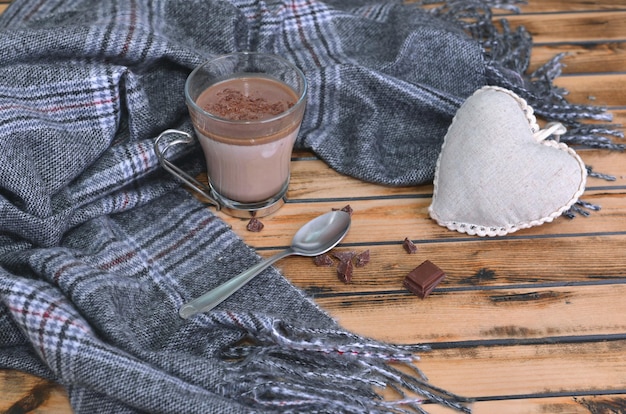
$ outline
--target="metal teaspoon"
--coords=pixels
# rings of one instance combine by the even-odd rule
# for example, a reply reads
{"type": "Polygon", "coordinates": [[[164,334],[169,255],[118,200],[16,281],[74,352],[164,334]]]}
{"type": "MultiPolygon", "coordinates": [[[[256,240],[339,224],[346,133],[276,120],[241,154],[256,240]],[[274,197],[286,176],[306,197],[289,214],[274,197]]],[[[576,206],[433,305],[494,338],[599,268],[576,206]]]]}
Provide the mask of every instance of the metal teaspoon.
{"type": "Polygon", "coordinates": [[[197,298],[183,305],[179,310],[180,317],[186,319],[198,313],[209,311],[226,299],[264,270],[275,262],[290,255],[311,256],[316,256],[327,252],[337,245],[344,237],[350,228],[351,220],[350,214],[343,211],[333,211],[317,217],[303,225],[295,234],[289,248],[266,259],[253,266],[219,286],[197,298]]]}

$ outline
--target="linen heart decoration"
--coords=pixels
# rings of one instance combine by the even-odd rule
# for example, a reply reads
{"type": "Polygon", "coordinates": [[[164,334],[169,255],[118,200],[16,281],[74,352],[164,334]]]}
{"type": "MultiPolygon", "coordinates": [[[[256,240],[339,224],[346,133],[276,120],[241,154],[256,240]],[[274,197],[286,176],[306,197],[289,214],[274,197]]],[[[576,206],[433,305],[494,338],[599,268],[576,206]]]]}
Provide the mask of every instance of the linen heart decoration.
{"type": "Polygon", "coordinates": [[[429,208],[429,215],[440,225],[466,234],[484,236],[499,236],[548,222],[561,215],[573,205],[584,192],[587,173],[586,167],[578,155],[566,145],[546,138],[552,135],[562,134],[565,130],[561,124],[554,124],[541,131],[532,110],[525,100],[508,90],[497,87],[488,86],[480,89],[465,101],[456,114],[446,134],[435,172],[433,200],[429,208]]]}

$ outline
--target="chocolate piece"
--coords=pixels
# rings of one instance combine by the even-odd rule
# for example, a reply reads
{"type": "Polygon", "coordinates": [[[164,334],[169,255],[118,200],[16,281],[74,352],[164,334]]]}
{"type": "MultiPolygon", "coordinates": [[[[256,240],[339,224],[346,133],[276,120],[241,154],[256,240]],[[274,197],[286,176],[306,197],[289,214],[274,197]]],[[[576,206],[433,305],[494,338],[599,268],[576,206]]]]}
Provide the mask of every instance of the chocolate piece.
{"type": "Polygon", "coordinates": [[[314,261],[315,265],[320,266],[329,267],[334,265],[334,262],[331,257],[327,254],[324,254],[314,257],[314,261]]]}
{"type": "Polygon", "coordinates": [[[353,210],[350,205],[347,205],[340,209],[333,208],[332,210],[335,211],[340,210],[338,211],[343,211],[347,213],[351,216],[352,216],[353,212],[353,210]]]}
{"type": "Polygon", "coordinates": [[[351,261],[354,256],[356,255],[356,252],[352,251],[333,251],[333,256],[339,260],[341,262],[347,262],[351,261]]]}
{"type": "Polygon", "coordinates": [[[370,250],[368,249],[356,255],[354,260],[355,262],[355,266],[358,267],[362,267],[366,265],[370,262],[370,250]]]}
{"type": "Polygon", "coordinates": [[[248,231],[255,232],[260,232],[264,227],[263,223],[257,219],[253,217],[254,218],[251,218],[246,227],[248,231]]]}
{"type": "Polygon", "coordinates": [[[407,253],[411,254],[415,254],[417,252],[417,248],[413,242],[407,237],[408,238],[405,238],[403,242],[403,246],[407,253]]]}
{"type": "Polygon", "coordinates": [[[352,261],[348,260],[349,261],[340,261],[340,262],[337,268],[337,273],[339,280],[340,280],[346,284],[351,282],[352,278],[353,270],[353,266],[352,261]]]}
{"type": "Polygon", "coordinates": [[[407,289],[418,296],[423,299],[430,294],[435,287],[445,278],[446,274],[438,267],[428,260],[426,260],[421,264],[410,272],[404,279],[403,284],[407,289]]]}
{"type": "Polygon", "coordinates": [[[253,84],[249,79],[246,83],[248,91],[238,90],[242,87],[237,83],[243,82],[237,79],[229,80],[233,87],[226,87],[216,92],[212,89],[214,96],[211,100],[200,104],[204,110],[225,119],[240,121],[244,121],[264,119],[275,116],[284,112],[293,106],[295,102],[286,99],[282,99],[278,96],[267,99],[259,90],[254,89],[265,83],[272,82],[271,80],[259,79],[255,78],[253,84]]]}

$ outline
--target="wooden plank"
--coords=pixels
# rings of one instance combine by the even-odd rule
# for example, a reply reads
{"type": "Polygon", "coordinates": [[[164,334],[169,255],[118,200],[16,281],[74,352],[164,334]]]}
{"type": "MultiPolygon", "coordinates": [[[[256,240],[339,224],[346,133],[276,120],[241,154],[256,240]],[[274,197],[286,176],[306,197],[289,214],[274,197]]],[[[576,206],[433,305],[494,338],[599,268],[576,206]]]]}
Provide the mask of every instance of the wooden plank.
{"type": "Polygon", "coordinates": [[[626,5],[623,0],[613,0],[609,1],[599,0],[547,0],[531,1],[533,0],[527,2],[527,4],[520,5],[521,12],[525,14],[536,13],[551,13],[567,11],[568,13],[586,11],[609,11],[626,10],[626,5]]]}
{"type": "Polygon", "coordinates": [[[619,106],[624,104],[624,91],[626,91],[626,72],[621,74],[581,75],[563,76],[555,79],[555,85],[565,88],[569,92],[567,98],[568,102],[601,106],[619,106]]]}
{"type": "MultiPolygon", "coordinates": [[[[360,180],[344,176],[332,169],[323,161],[318,159],[311,153],[300,151],[295,154],[296,158],[291,165],[291,180],[287,198],[294,201],[310,200],[339,199],[374,197],[400,198],[414,196],[431,196],[434,187],[430,184],[417,186],[395,187],[367,183],[360,180]]],[[[626,160],[626,154],[619,152],[612,152],[601,150],[580,149],[578,153],[586,164],[597,169],[601,173],[612,175],[616,178],[614,182],[593,178],[589,178],[587,187],[592,189],[600,186],[604,192],[609,188],[615,188],[619,190],[626,185],[626,177],[623,173],[626,160]]],[[[206,183],[206,173],[198,177],[206,183]]]]}
{"type": "Polygon", "coordinates": [[[71,408],[64,388],[60,385],[28,374],[13,370],[0,370],[0,412],[5,413],[28,413],[26,412],[53,414],[62,414],[71,412],[71,408]]]}
{"type": "MultiPolygon", "coordinates": [[[[626,184],[626,175],[624,175],[624,165],[626,162],[626,153],[617,151],[593,150],[587,150],[583,149],[577,151],[584,163],[601,173],[611,175],[615,177],[615,181],[607,181],[597,178],[589,177],[587,181],[587,189],[586,193],[592,193],[598,191],[606,191],[610,188],[614,188],[618,191],[622,191],[622,189],[626,184]],[[598,188],[601,190],[596,190],[598,188]]],[[[616,143],[626,144],[625,139],[613,138],[616,143]]]]}
{"type": "Polygon", "coordinates": [[[506,17],[513,29],[523,25],[532,36],[534,43],[561,43],[605,41],[617,40],[621,41],[626,40],[626,11],[611,11],[609,12],[540,14],[532,15],[510,15],[506,17]]]}
{"type": "MultiPolygon", "coordinates": [[[[541,0],[537,1],[533,0],[525,2],[526,4],[516,4],[522,14],[531,15],[542,13],[560,13],[565,12],[569,13],[576,12],[611,11],[617,11],[626,10],[626,4],[621,0],[602,1],[600,0],[541,0]]],[[[493,7],[492,12],[497,18],[506,17],[513,14],[510,9],[493,7]]],[[[419,0],[405,0],[406,3],[413,3],[419,0]]],[[[425,7],[436,7],[441,5],[438,2],[433,5],[425,7]]]]}
{"type": "Polygon", "coordinates": [[[460,395],[493,397],[506,396],[545,395],[567,392],[574,396],[578,393],[590,393],[595,391],[601,394],[612,390],[623,395],[626,385],[626,361],[622,356],[626,341],[609,341],[582,343],[534,345],[529,346],[458,348],[454,349],[434,350],[420,354],[421,358],[417,365],[422,369],[433,383],[460,395]]]}
{"type": "MultiPolygon", "coordinates": [[[[553,397],[508,399],[481,401],[475,402],[472,406],[473,414],[492,414],[496,413],[517,414],[544,414],[549,413],[554,414],[558,413],[567,414],[605,414],[623,412],[625,408],[626,394],[619,394],[615,395],[603,395],[599,396],[593,395],[553,397]]],[[[456,414],[453,410],[438,406],[430,405],[426,405],[424,408],[433,414],[456,414]]]]}
{"type": "MultiPolygon", "coordinates": [[[[283,260],[276,265],[297,286],[315,296],[344,296],[352,293],[365,296],[376,292],[397,294],[406,292],[401,283],[407,273],[427,258],[442,268],[448,277],[437,287],[441,291],[472,291],[476,290],[515,287],[534,287],[621,283],[626,282],[626,256],[617,252],[626,251],[626,234],[615,235],[537,239],[485,240],[474,240],[454,242],[416,242],[417,254],[406,254],[399,240],[396,244],[381,245],[377,244],[339,247],[336,251],[358,251],[370,250],[370,262],[365,268],[354,268],[354,276],[350,284],[341,283],[336,276],[336,264],[328,267],[316,267],[310,258],[292,258],[283,260]],[[594,260],[588,260],[589,247],[596,244],[603,245],[603,250],[594,250],[594,260]]],[[[274,252],[261,251],[261,255],[266,256],[274,252]]]]}
{"type": "Polygon", "coordinates": [[[404,197],[412,195],[432,195],[432,185],[396,187],[371,184],[351,177],[344,176],[338,173],[321,160],[311,160],[309,161],[296,161],[291,163],[291,180],[287,195],[290,200],[301,200],[314,199],[318,200],[338,198],[363,197],[404,197]]]}
{"type": "MultiPolygon", "coordinates": [[[[438,225],[428,217],[427,209],[430,204],[430,198],[388,200],[382,199],[351,200],[350,204],[354,210],[353,223],[344,243],[400,243],[405,237],[421,240],[446,240],[451,241],[468,238],[478,240],[486,240],[475,236],[469,236],[450,230],[438,225]]],[[[584,200],[602,207],[601,211],[593,212],[591,217],[571,220],[561,216],[550,223],[513,233],[509,237],[534,237],[552,235],[564,236],[622,232],[626,231],[626,214],[624,210],[623,193],[602,193],[583,195],[584,200]]],[[[258,233],[246,231],[247,220],[237,219],[218,213],[246,243],[256,248],[264,248],[289,245],[292,236],[300,226],[314,217],[345,205],[347,201],[324,201],[324,202],[288,203],[281,210],[281,214],[264,218],[265,229],[258,233]]]]}
{"type": "Polygon", "coordinates": [[[622,72],[626,71],[626,41],[607,42],[570,44],[546,44],[534,46],[531,55],[531,63],[528,70],[532,72],[545,63],[549,61],[555,56],[562,53],[566,54],[562,60],[564,74],[580,74],[622,72]]]}
{"type": "Polygon", "coordinates": [[[626,322],[623,316],[626,311],[626,303],[623,299],[626,289],[625,284],[611,284],[568,287],[549,287],[509,288],[469,291],[435,291],[424,300],[405,291],[364,295],[355,293],[338,296],[315,296],[315,300],[346,328],[361,334],[396,343],[454,342],[574,336],[623,334],[626,330],[626,322]],[[612,312],[599,313],[597,309],[604,309],[608,307],[612,312]],[[393,308],[393,312],[385,311],[393,308]]]}

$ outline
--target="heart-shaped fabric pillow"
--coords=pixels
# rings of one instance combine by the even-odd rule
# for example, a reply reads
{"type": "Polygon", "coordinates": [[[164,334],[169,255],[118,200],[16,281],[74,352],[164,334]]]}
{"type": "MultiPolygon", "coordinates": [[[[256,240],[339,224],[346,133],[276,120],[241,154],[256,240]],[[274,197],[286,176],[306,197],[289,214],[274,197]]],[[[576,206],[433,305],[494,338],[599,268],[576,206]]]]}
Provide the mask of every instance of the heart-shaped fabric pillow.
{"type": "Polygon", "coordinates": [[[587,171],[585,165],[577,154],[563,143],[545,139],[550,133],[539,129],[532,108],[521,98],[512,92],[503,88],[487,86],[477,91],[465,101],[456,114],[445,137],[435,171],[433,200],[429,208],[430,216],[439,224],[453,230],[479,236],[497,236],[549,222],[570,208],[582,194],[585,187],[587,171]]]}

